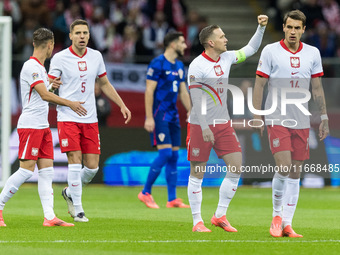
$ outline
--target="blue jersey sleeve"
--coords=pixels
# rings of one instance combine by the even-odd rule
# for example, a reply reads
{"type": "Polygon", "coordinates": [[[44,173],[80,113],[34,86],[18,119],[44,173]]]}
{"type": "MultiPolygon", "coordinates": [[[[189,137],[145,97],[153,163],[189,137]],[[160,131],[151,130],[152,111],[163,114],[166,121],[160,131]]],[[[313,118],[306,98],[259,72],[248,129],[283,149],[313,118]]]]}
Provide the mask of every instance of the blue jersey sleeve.
{"type": "Polygon", "coordinates": [[[158,81],[160,77],[162,72],[161,71],[161,62],[155,59],[153,60],[152,60],[148,67],[147,74],[147,79],[150,80],[158,81]]]}

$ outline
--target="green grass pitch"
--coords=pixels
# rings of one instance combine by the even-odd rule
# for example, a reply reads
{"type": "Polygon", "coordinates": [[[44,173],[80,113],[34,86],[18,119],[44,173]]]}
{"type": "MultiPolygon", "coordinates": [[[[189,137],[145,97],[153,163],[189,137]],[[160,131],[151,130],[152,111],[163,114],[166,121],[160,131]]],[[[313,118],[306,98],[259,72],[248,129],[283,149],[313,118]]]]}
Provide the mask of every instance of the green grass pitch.
{"type": "MultiPolygon", "coordinates": [[[[218,203],[218,188],[203,188],[203,194],[202,215],[207,227],[212,228],[212,233],[191,233],[192,221],[190,209],[166,208],[167,191],[165,187],[154,187],[153,196],[161,208],[157,210],[148,208],[136,198],[142,187],[110,187],[102,185],[89,185],[83,189],[83,205],[90,223],[78,223],[72,228],[55,227],[47,228],[42,226],[43,219],[41,207],[36,184],[24,184],[17,193],[7,204],[3,213],[7,227],[0,228],[0,255],[25,254],[81,255],[120,254],[340,254],[340,190],[331,188],[320,189],[301,189],[299,202],[293,223],[295,231],[304,235],[303,239],[276,238],[270,237],[269,228],[271,221],[271,189],[264,189],[240,186],[228,210],[227,217],[231,224],[238,229],[238,233],[228,233],[219,228],[213,227],[209,223],[218,203]]],[[[63,186],[54,185],[55,201],[55,211],[58,217],[69,222],[72,220],[67,213],[66,204],[60,194],[63,186]]],[[[186,188],[178,188],[178,197],[182,197],[187,202],[186,188]]]]}

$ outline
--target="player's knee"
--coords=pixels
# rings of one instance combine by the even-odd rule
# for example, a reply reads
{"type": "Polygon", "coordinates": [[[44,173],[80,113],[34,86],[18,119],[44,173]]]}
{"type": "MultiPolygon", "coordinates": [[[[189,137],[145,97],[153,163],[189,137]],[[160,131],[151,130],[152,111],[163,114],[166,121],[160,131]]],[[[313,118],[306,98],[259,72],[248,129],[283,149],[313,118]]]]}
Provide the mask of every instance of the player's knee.
{"type": "Polygon", "coordinates": [[[172,151],[171,158],[169,160],[172,162],[177,162],[179,157],[179,155],[178,151],[172,151]]]}
{"type": "Polygon", "coordinates": [[[172,156],[172,149],[170,148],[167,148],[159,150],[159,156],[162,160],[162,161],[166,162],[170,160],[172,156]]]}

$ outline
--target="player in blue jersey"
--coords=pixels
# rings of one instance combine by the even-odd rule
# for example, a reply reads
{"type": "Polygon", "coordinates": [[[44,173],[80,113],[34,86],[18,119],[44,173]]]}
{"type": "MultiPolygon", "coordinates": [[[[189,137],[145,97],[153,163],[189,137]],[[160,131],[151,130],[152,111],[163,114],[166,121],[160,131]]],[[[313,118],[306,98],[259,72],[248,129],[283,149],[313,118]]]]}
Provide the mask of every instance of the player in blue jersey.
{"type": "Polygon", "coordinates": [[[151,189],[153,184],[159,175],[163,166],[165,166],[168,191],[168,201],[166,206],[169,208],[174,207],[187,208],[190,206],[183,203],[181,199],[176,197],[177,169],[178,152],[181,139],[179,116],[176,104],[178,95],[189,115],[191,105],[189,95],[186,87],[184,67],[183,63],[176,58],[183,56],[184,52],[187,47],[183,34],[179,32],[170,32],[165,36],[164,41],[165,53],[153,59],[149,65],[147,73],[145,97],[145,106],[146,118],[144,127],[150,134],[152,146],[157,146],[158,152],[158,156],[152,163],[144,189],[138,194],[138,198],[150,208],[159,208],[151,195],[151,189]]]}

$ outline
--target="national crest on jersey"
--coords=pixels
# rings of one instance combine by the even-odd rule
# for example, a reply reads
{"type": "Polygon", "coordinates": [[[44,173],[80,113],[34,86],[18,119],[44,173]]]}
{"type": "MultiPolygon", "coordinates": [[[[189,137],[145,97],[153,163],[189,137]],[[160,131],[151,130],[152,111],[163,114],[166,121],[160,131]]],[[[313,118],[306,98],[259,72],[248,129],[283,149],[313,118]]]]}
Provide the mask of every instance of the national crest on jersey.
{"type": "Polygon", "coordinates": [[[300,58],[298,57],[290,57],[290,61],[291,67],[296,68],[300,68],[300,58]]]}
{"type": "Polygon", "coordinates": [[[147,71],[147,80],[152,80],[157,82],[157,86],[154,93],[153,114],[155,119],[170,122],[179,122],[179,118],[178,111],[176,106],[178,93],[180,88],[180,84],[185,81],[184,78],[185,75],[184,66],[182,62],[176,59],[174,64],[170,62],[163,56],[165,55],[160,55],[152,60],[149,65],[147,71]]]}
{"type": "Polygon", "coordinates": [[[87,71],[87,66],[86,61],[79,61],[78,64],[79,71],[87,71]]]}
{"type": "Polygon", "coordinates": [[[220,65],[216,65],[215,67],[214,65],[214,70],[216,74],[216,76],[220,76],[224,74],[224,73],[220,65]]]}

